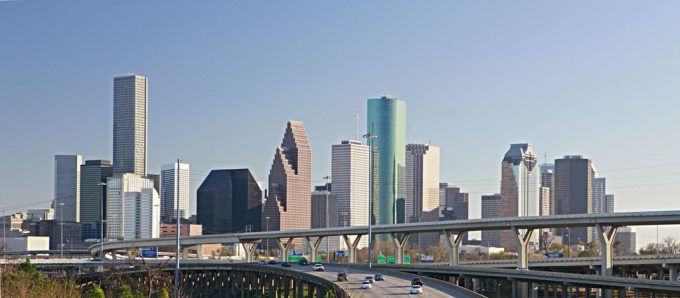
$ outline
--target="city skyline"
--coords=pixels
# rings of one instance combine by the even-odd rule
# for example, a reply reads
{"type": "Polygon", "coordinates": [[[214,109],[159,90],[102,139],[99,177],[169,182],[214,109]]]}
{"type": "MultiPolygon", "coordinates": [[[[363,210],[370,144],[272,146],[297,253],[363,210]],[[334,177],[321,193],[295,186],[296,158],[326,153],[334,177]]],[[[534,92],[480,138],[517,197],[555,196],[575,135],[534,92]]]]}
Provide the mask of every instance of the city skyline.
{"type": "MultiPolygon", "coordinates": [[[[659,137],[660,133],[680,128],[673,114],[679,109],[673,49],[676,44],[671,33],[656,33],[648,38],[649,29],[678,24],[670,15],[671,7],[645,7],[638,14],[639,6],[622,5],[620,15],[606,17],[613,22],[625,15],[632,25],[647,24],[639,29],[594,23],[595,15],[607,6],[597,4],[591,12],[567,12],[580,15],[588,26],[565,29],[566,17],[547,23],[549,28],[568,35],[585,45],[553,37],[542,46],[523,55],[518,45],[473,40],[455,53],[473,61],[461,65],[452,57],[432,48],[444,60],[439,67],[431,60],[420,60],[419,68],[406,60],[402,66],[392,66],[388,71],[416,69],[415,75],[401,76],[366,77],[363,67],[357,79],[334,80],[353,72],[336,65],[328,65],[329,72],[340,71],[328,81],[319,78],[300,91],[282,87],[286,84],[304,82],[321,69],[306,65],[294,69],[289,80],[271,74],[257,84],[234,88],[259,72],[246,71],[242,80],[199,59],[196,67],[206,67],[205,76],[211,78],[189,91],[193,80],[177,85],[199,69],[181,65],[186,57],[181,51],[168,52],[159,60],[146,50],[134,58],[127,49],[117,48],[109,62],[88,67],[73,62],[85,52],[111,45],[105,34],[94,39],[102,44],[88,46],[81,50],[68,42],[55,47],[54,58],[34,54],[35,63],[8,63],[0,87],[11,106],[0,113],[9,124],[0,129],[2,138],[16,144],[3,149],[3,161],[10,170],[0,175],[0,203],[10,209],[45,208],[52,196],[51,159],[56,154],[80,154],[89,159],[111,159],[111,77],[134,71],[149,77],[149,173],[158,173],[165,162],[179,158],[192,164],[191,213],[195,213],[196,190],[211,168],[251,168],[258,182],[265,183],[268,166],[283,121],[294,118],[305,122],[313,149],[313,185],[330,172],[330,145],[356,135],[356,112],[365,124],[365,99],[388,91],[408,102],[407,142],[430,142],[442,148],[442,181],[451,181],[470,194],[470,218],[479,218],[480,195],[496,193],[501,181],[497,160],[511,142],[529,142],[534,145],[540,162],[555,160],[563,155],[578,154],[591,157],[608,181],[607,191],[616,194],[618,211],[674,209],[672,194],[678,191],[676,163],[670,160],[679,144],[677,139],[659,137]],[[523,97],[537,112],[531,122],[516,119],[513,107],[495,110],[501,103],[523,97]],[[471,51],[495,45],[508,52],[500,55],[471,51]],[[77,121],[52,110],[78,107],[77,121]],[[183,129],[176,116],[201,112],[201,118],[191,118],[183,129]],[[592,108],[579,113],[567,112],[566,102],[592,108]],[[569,60],[556,47],[566,44],[572,46],[569,60]],[[437,78],[432,82],[406,80],[418,75],[437,78]],[[612,49],[636,43],[648,45],[616,51],[612,49]],[[230,147],[232,143],[249,143],[249,150],[230,147]],[[636,203],[639,197],[652,196],[643,207],[636,203]],[[617,54],[600,61],[593,61],[609,51],[617,54]],[[31,184],[18,177],[28,173],[34,178],[31,184]],[[22,79],[40,87],[29,91],[22,79]],[[179,63],[164,66],[163,62],[177,57],[179,63]],[[532,57],[538,65],[520,66],[532,57]],[[51,124],[36,127],[36,117],[51,124]],[[224,120],[223,111],[239,115],[224,120]],[[520,133],[506,133],[519,126],[525,126],[520,133]],[[499,62],[518,55],[518,62],[499,62]],[[39,70],[44,65],[54,66],[43,74],[39,70]],[[520,73],[514,78],[504,77],[519,69],[520,73]],[[237,107],[226,110],[222,100],[237,107]],[[527,128],[526,123],[550,123],[527,128]],[[567,74],[550,79],[550,75],[562,72],[567,74]],[[595,40],[602,36],[609,37],[600,43],[595,40]],[[462,71],[482,67],[473,73],[462,71]],[[591,130],[596,124],[605,130],[591,130]],[[647,144],[641,153],[639,143],[647,144]],[[469,81],[460,75],[470,75],[469,81]]],[[[11,5],[2,4],[0,23],[17,29],[17,36],[10,32],[9,41],[17,40],[19,33],[50,34],[79,23],[71,20],[40,33],[20,19],[23,15],[11,5]]],[[[525,37],[518,32],[549,13],[544,8],[539,15],[503,31],[498,21],[471,32],[497,30],[526,43],[546,34],[541,29],[530,30],[525,37]]],[[[448,27],[434,30],[451,38],[440,40],[431,35],[421,37],[423,42],[407,46],[411,50],[434,44],[452,50],[454,41],[472,36],[464,29],[453,31],[448,27]]],[[[379,68],[415,57],[397,49],[398,54],[376,57],[373,52],[351,54],[360,61],[375,59],[368,68],[379,68]]],[[[417,41],[414,32],[420,32],[416,16],[404,25],[406,40],[417,41]]],[[[318,23],[323,29],[340,30],[336,23],[355,17],[342,16],[318,23]]],[[[308,54],[295,46],[280,55],[293,62],[308,54]]],[[[369,23],[369,33],[358,39],[380,35],[386,28],[369,23]]],[[[25,48],[10,42],[4,50],[12,56],[25,48]]],[[[331,55],[327,51],[311,56],[316,63],[331,55]]],[[[322,35],[310,30],[311,40],[327,41],[322,35]]],[[[292,25],[297,26],[320,19],[306,17],[292,25]]],[[[440,13],[431,21],[450,25],[440,13]]],[[[234,61],[219,57],[216,65],[223,66],[234,61]]],[[[639,244],[652,240],[638,232],[639,244]]],[[[116,36],[124,29],[104,29],[116,36]]],[[[167,39],[152,36],[146,44],[167,39]]],[[[187,31],[181,31],[177,38],[188,39],[187,31]]],[[[237,54],[253,46],[237,46],[237,54]]],[[[367,4],[369,12],[378,9],[376,4],[367,4]]],[[[387,10],[398,14],[402,5],[387,10]]],[[[273,65],[284,68],[289,64],[281,61],[273,65]]],[[[463,6],[461,14],[475,6],[463,6]]],[[[119,17],[123,13],[115,9],[111,13],[119,17]]],[[[85,15],[86,11],[74,11],[76,15],[85,15]]],[[[488,17],[500,14],[491,10],[488,17]]],[[[237,22],[250,24],[247,18],[237,22]]],[[[366,133],[360,124],[359,134],[366,133]]],[[[150,8],[140,5],[145,13],[150,8]]]]}

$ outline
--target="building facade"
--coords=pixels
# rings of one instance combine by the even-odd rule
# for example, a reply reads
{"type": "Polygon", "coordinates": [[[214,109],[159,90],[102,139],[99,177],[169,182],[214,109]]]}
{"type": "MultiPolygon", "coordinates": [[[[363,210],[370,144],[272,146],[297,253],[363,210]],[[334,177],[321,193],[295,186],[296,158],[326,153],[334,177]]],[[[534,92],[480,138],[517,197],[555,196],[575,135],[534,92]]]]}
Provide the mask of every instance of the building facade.
{"type": "MultiPolygon", "coordinates": [[[[349,226],[368,226],[369,198],[369,159],[370,149],[367,145],[363,145],[360,141],[347,140],[332,146],[331,159],[331,176],[332,194],[337,198],[338,212],[338,226],[342,227],[349,226]]],[[[368,242],[365,236],[359,242],[359,248],[367,247],[368,242]]]]}
{"type": "MultiPolygon", "coordinates": [[[[311,197],[311,229],[338,227],[339,218],[338,217],[339,211],[337,198],[331,191],[325,190],[321,190],[312,192],[311,197]]],[[[328,252],[340,250],[340,237],[336,236],[332,236],[328,237],[325,237],[320,245],[319,250],[328,252]]]]}
{"type": "MultiPolygon", "coordinates": [[[[276,149],[275,154],[269,176],[268,196],[264,206],[263,221],[268,217],[271,231],[277,231],[310,229],[311,225],[311,152],[305,128],[302,122],[296,121],[289,121],[280,147],[276,149]]],[[[298,246],[302,244],[301,240],[295,240],[293,245],[298,246]]],[[[276,243],[269,243],[270,247],[274,247],[276,243]]]]}
{"type": "Polygon", "coordinates": [[[55,207],[57,210],[57,217],[61,220],[78,222],[80,213],[80,185],[81,171],[80,167],[83,161],[82,155],[55,155],[54,196],[55,207]]]}
{"type": "Polygon", "coordinates": [[[148,78],[143,76],[135,75],[129,75],[114,78],[113,96],[114,100],[113,125],[113,174],[117,175],[125,173],[133,173],[144,177],[147,172],[148,96],[148,78]]]}
{"type": "Polygon", "coordinates": [[[616,238],[614,242],[614,247],[615,251],[621,255],[631,255],[636,253],[636,232],[630,227],[619,227],[617,233],[616,238]]]}
{"type": "MultiPolygon", "coordinates": [[[[444,191],[445,195],[445,205],[441,209],[441,215],[440,220],[465,220],[469,219],[469,193],[461,192],[459,187],[448,184],[444,191]]],[[[466,233],[462,241],[463,245],[468,243],[468,234],[466,233]]],[[[440,245],[444,246],[448,245],[443,241],[449,241],[443,237],[440,245]]]]}
{"type": "Polygon", "coordinates": [[[202,183],[197,192],[197,211],[196,222],[202,226],[203,234],[214,234],[250,231],[263,231],[267,230],[262,225],[262,191],[248,169],[223,169],[221,170],[212,170],[202,183]]]}
{"type": "Polygon", "coordinates": [[[108,178],[112,176],[112,167],[110,161],[106,160],[88,160],[81,167],[81,185],[80,189],[81,193],[80,221],[87,226],[83,226],[83,235],[84,239],[96,239],[100,238],[100,227],[102,220],[106,218],[106,209],[102,207],[106,206],[106,183],[108,178]]]}
{"type": "Polygon", "coordinates": [[[28,209],[27,212],[27,216],[29,220],[39,221],[44,220],[51,220],[55,219],[54,209],[50,208],[45,208],[43,209],[28,209]]]}
{"type": "Polygon", "coordinates": [[[154,182],[150,179],[131,173],[127,173],[119,176],[111,177],[107,179],[107,200],[106,204],[107,214],[106,237],[112,240],[125,240],[143,238],[158,238],[160,226],[160,198],[154,187],[154,182]]]}
{"type": "MultiPolygon", "coordinates": [[[[540,172],[537,161],[537,158],[530,144],[512,144],[502,160],[501,181],[501,193],[503,209],[501,213],[501,217],[507,217],[538,216],[540,207],[540,172]]],[[[508,236],[504,235],[502,245],[507,250],[516,250],[516,241],[508,236]]],[[[534,233],[530,239],[530,245],[538,245],[538,233],[534,233]]],[[[511,231],[502,231],[501,234],[509,234],[514,233],[511,231]]]]}
{"type": "Polygon", "coordinates": [[[367,132],[374,137],[369,139],[368,144],[371,148],[371,152],[373,163],[371,167],[371,184],[374,189],[371,193],[374,208],[372,222],[379,224],[392,224],[397,223],[397,200],[404,199],[405,153],[406,127],[406,103],[399,99],[388,97],[375,98],[367,101],[367,132]]]}
{"type": "Polygon", "coordinates": [[[405,187],[405,209],[404,222],[420,222],[424,220],[423,213],[426,213],[439,210],[439,192],[440,170],[440,151],[439,147],[427,144],[406,144],[405,173],[404,183],[405,187]]]}
{"type": "Polygon", "coordinates": [[[165,223],[170,223],[175,221],[177,217],[176,210],[177,206],[179,206],[180,219],[188,219],[189,215],[189,207],[190,165],[186,163],[176,163],[164,165],[161,172],[161,221],[165,223]]]}
{"type": "MultiPolygon", "coordinates": [[[[592,195],[592,187],[593,169],[591,160],[582,157],[577,155],[569,155],[555,161],[555,188],[554,192],[555,196],[555,215],[572,214],[585,214],[593,212],[592,195]]],[[[569,229],[556,229],[556,234],[562,237],[564,243],[577,243],[578,239],[586,243],[593,241],[591,228],[571,228],[569,229]]]]}
{"type": "MultiPolygon", "coordinates": [[[[502,209],[505,207],[502,204],[501,194],[495,194],[493,195],[483,195],[481,198],[481,218],[494,218],[501,217],[503,213],[502,209]]],[[[487,231],[481,231],[482,242],[482,246],[491,247],[502,247],[501,244],[503,241],[502,237],[507,237],[507,233],[503,234],[502,231],[494,230],[487,231]]],[[[509,240],[505,239],[505,243],[509,240]]]]}

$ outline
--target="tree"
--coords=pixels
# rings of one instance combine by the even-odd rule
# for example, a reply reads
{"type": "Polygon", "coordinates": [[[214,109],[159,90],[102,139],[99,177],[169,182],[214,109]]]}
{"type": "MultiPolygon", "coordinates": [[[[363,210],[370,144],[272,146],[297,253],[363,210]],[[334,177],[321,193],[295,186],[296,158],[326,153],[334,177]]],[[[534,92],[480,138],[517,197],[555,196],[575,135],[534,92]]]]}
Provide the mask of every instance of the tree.
{"type": "Polygon", "coordinates": [[[105,298],[105,294],[98,284],[95,283],[91,285],[85,295],[85,298],[105,298]]]}
{"type": "Polygon", "coordinates": [[[679,252],[680,250],[680,246],[677,241],[677,238],[670,236],[668,236],[662,240],[663,250],[664,253],[670,254],[674,254],[679,252]]]}
{"type": "Polygon", "coordinates": [[[169,298],[169,294],[166,289],[165,290],[164,288],[160,290],[157,294],[157,298],[169,298]]]}
{"type": "Polygon", "coordinates": [[[123,285],[115,291],[114,296],[114,298],[136,298],[133,296],[132,289],[127,285],[123,285]]]}
{"type": "Polygon", "coordinates": [[[37,273],[37,269],[36,269],[35,265],[30,262],[30,259],[26,259],[26,261],[25,262],[20,264],[19,269],[25,272],[30,274],[34,274],[37,273]]]}

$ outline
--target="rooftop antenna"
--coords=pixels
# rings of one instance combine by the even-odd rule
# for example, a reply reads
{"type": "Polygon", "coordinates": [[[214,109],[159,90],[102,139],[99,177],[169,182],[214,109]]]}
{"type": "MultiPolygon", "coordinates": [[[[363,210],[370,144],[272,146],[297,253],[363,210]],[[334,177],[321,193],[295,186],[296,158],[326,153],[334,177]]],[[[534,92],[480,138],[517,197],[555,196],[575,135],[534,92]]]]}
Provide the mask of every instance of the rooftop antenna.
{"type": "Polygon", "coordinates": [[[359,128],[359,113],[357,110],[356,115],[356,137],[355,141],[356,140],[360,141],[359,128]]]}

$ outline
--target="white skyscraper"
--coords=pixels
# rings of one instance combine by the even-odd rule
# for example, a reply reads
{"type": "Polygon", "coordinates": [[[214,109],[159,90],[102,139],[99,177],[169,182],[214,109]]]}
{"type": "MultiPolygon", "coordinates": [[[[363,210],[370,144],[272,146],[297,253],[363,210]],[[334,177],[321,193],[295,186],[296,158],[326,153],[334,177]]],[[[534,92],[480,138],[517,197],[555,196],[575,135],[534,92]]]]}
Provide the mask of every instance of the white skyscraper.
{"type": "Polygon", "coordinates": [[[161,172],[161,216],[163,221],[169,223],[176,219],[176,203],[179,198],[180,217],[185,219],[189,217],[188,203],[189,199],[189,189],[190,165],[186,163],[176,163],[164,165],[161,172]],[[179,179],[177,179],[178,170],[179,168],[179,179]]]}
{"type": "Polygon", "coordinates": [[[429,221],[433,220],[431,217],[426,219],[428,213],[436,212],[437,215],[440,204],[440,192],[439,188],[440,178],[440,151],[439,147],[427,144],[408,144],[406,147],[406,166],[404,178],[405,183],[405,197],[404,222],[410,222],[429,221]]]}
{"type": "Polygon", "coordinates": [[[150,179],[133,174],[121,174],[123,175],[111,177],[107,179],[107,200],[106,204],[107,212],[107,217],[106,234],[108,239],[118,239],[125,240],[141,238],[156,238],[159,236],[160,218],[160,199],[158,194],[154,188],[154,182],[150,179]]]}
{"type": "MultiPolygon", "coordinates": [[[[369,158],[370,148],[358,141],[348,140],[332,146],[332,153],[331,188],[333,195],[337,197],[338,211],[338,226],[364,226],[368,225],[369,191],[369,158]]],[[[365,236],[360,240],[359,247],[366,247],[368,242],[365,236]]]]}
{"type": "Polygon", "coordinates": [[[54,196],[56,219],[66,221],[73,221],[78,222],[80,213],[80,169],[83,159],[81,155],[55,155],[54,196]]]}
{"type": "Polygon", "coordinates": [[[147,169],[147,125],[148,111],[147,107],[148,99],[148,80],[145,76],[131,75],[114,78],[114,102],[113,125],[113,174],[116,175],[124,173],[133,173],[138,175],[145,176],[147,169]]]}

